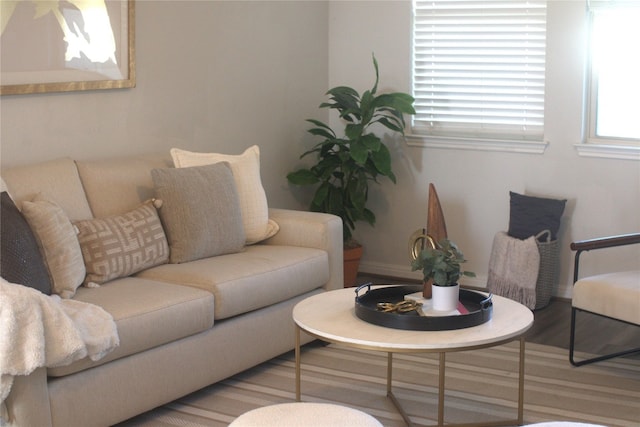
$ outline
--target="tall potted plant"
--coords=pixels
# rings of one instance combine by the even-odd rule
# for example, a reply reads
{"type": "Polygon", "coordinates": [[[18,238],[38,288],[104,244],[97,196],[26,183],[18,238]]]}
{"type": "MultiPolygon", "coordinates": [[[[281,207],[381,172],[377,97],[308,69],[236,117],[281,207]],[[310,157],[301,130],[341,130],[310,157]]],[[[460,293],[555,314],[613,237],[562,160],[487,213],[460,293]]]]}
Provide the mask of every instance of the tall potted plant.
{"type": "Polygon", "coordinates": [[[462,270],[461,264],[467,262],[463,254],[455,243],[446,238],[437,243],[430,240],[431,247],[427,247],[418,253],[417,257],[411,263],[412,271],[418,270],[422,270],[424,281],[427,282],[432,278],[432,303],[433,309],[443,311],[456,310],[459,297],[459,280],[462,276],[475,277],[475,273],[462,270]]]}
{"type": "MultiPolygon", "coordinates": [[[[395,184],[396,178],[392,170],[390,152],[379,136],[374,133],[376,123],[394,132],[404,135],[405,122],[403,114],[416,114],[413,106],[414,98],[408,94],[398,92],[381,94],[377,93],[379,76],[377,59],[373,55],[373,63],[375,71],[375,82],[372,89],[366,91],[361,95],[354,89],[343,85],[328,90],[329,102],[321,103],[320,108],[336,109],[345,126],[343,132],[336,132],[328,125],[318,120],[310,119],[306,120],[314,125],[308,132],[323,139],[309,151],[302,154],[301,158],[312,154],[316,156],[316,162],[310,167],[302,168],[288,174],[287,179],[291,184],[303,186],[317,185],[309,210],[334,214],[342,218],[345,249],[345,257],[349,257],[349,249],[362,253],[361,245],[353,239],[352,234],[357,222],[362,220],[374,226],[376,219],[375,215],[367,206],[369,182],[377,182],[380,176],[387,177],[395,184]]],[[[355,274],[348,278],[345,273],[345,286],[353,286],[355,282],[355,274]]]]}

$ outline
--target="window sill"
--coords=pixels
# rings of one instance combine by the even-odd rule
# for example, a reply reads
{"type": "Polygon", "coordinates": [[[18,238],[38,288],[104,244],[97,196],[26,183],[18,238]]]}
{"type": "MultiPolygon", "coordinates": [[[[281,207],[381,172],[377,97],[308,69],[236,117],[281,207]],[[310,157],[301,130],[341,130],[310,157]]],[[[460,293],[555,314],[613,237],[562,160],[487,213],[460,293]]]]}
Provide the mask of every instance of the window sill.
{"type": "Polygon", "coordinates": [[[522,153],[531,154],[543,154],[549,142],[538,141],[498,140],[452,137],[406,135],[407,145],[429,148],[457,149],[466,150],[493,151],[522,153]]]}
{"type": "Polygon", "coordinates": [[[588,143],[581,143],[574,145],[580,156],[630,160],[640,160],[640,146],[609,145],[588,143]]]}

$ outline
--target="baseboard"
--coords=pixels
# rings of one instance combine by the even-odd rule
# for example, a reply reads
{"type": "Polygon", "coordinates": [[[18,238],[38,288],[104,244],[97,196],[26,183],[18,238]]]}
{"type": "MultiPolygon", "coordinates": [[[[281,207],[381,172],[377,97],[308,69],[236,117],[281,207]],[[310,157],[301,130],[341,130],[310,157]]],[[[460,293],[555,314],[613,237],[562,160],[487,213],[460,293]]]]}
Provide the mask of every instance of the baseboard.
{"type": "MultiPolygon", "coordinates": [[[[422,280],[422,274],[418,271],[411,271],[410,266],[371,262],[360,262],[359,273],[391,278],[398,280],[406,279],[414,282],[422,280]]],[[[463,277],[462,284],[469,287],[481,290],[486,289],[487,275],[479,275],[474,278],[463,277]]],[[[571,299],[571,285],[563,284],[559,284],[553,294],[554,297],[565,299],[571,299]]]]}

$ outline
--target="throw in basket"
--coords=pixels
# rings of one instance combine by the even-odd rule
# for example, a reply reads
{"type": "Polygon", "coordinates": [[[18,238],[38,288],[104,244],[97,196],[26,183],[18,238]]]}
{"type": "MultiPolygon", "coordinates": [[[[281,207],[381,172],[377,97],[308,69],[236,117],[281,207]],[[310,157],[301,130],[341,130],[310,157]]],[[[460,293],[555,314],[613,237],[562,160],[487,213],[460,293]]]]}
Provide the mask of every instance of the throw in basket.
{"type": "Polygon", "coordinates": [[[537,309],[545,307],[549,302],[559,273],[559,248],[557,240],[551,240],[551,234],[550,230],[545,230],[524,240],[509,236],[506,232],[498,232],[494,238],[489,266],[488,288],[492,293],[512,299],[521,303],[531,309],[537,309]]]}

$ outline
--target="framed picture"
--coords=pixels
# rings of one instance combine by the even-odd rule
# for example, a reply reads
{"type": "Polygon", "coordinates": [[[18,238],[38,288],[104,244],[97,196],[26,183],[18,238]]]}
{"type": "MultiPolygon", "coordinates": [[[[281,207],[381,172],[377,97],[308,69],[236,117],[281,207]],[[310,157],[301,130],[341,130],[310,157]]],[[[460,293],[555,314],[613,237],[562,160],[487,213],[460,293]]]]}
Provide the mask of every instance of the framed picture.
{"type": "Polygon", "coordinates": [[[135,40],[134,19],[135,15],[134,0],[0,0],[1,33],[0,38],[0,95],[7,95],[126,88],[135,87],[135,40]]]}

